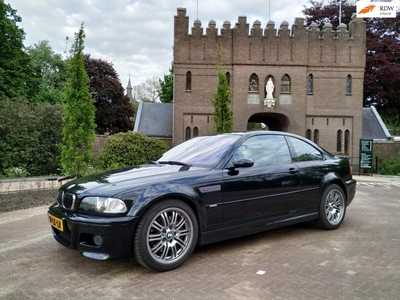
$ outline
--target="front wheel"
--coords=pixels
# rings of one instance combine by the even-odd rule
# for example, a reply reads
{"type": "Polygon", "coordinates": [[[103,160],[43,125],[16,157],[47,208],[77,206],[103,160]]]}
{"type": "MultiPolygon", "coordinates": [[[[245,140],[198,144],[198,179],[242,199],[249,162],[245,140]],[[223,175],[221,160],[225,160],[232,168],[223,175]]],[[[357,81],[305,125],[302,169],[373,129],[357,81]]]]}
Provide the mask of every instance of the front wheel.
{"type": "Polygon", "coordinates": [[[134,251],[137,261],[142,265],[150,269],[158,271],[168,271],[174,269],[183,264],[193,251],[197,242],[198,232],[198,226],[196,216],[190,207],[182,201],[170,199],[159,202],[150,207],[145,213],[139,222],[135,233],[134,244],[134,251]]]}
{"type": "Polygon", "coordinates": [[[344,219],[346,210],[346,205],[345,196],[341,187],[335,184],[331,184],[333,185],[328,186],[324,192],[321,201],[319,211],[319,218],[312,223],[321,228],[331,230],[336,229],[340,226],[344,219]]]}

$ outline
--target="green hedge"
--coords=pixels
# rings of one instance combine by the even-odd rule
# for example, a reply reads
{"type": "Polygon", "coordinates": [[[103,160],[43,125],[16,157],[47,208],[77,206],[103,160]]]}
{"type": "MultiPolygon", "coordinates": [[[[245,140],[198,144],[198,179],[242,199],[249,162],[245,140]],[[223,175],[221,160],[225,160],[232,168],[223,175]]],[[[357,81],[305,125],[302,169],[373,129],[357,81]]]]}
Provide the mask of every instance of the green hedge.
{"type": "Polygon", "coordinates": [[[110,169],[136,165],[146,163],[159,157],[159,156],[170,148],[166,143],[155,138],[149,138],[141,133],[127,132],[125,133],[119,133],[111,136],[106,139],[104,147],[100,152],[96,160],[96,168],[101,169],[110,169]]]}
{"type": "Polygon", "coordinates": [[[379,166],[379,173],[382,174],[387,175],[391,175],[400,176],[400,151],[397,155],[391,158],[381,162],[381,163],[379,166]]]}
{"type": "Polygon", "coordinates": [[[60,173],[60,153],[59,144],[61,143],[62,121],[62,106],[58,104],[53,105],[48,103],[33,104],[21,99],[6,99],[0,101],[0,177],[19,177],[45,175],[55,175],[60,173]]]}

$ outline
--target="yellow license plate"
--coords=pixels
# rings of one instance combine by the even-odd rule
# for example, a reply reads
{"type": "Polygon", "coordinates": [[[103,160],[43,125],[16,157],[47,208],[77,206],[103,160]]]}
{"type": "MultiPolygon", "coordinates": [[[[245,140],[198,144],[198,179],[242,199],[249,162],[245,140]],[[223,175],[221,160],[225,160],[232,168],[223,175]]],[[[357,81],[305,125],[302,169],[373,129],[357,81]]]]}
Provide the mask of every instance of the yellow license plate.
{"type": "Polygon", "coordinates": [[[51,215],[52,214],[47,215],[49,216],[49,221],[51,225],[52,226],[60,231],[64,231],[63,228],[63,221],[61,219],[51,215]]]}

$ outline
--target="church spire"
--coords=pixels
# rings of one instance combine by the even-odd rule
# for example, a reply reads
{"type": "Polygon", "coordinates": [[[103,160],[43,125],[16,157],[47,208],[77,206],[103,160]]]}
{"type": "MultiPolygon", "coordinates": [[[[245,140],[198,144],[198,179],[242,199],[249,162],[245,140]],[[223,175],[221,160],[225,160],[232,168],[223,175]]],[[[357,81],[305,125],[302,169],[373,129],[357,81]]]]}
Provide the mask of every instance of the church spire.
{"type": "Polygon", "coordinates": [[[132,94],[133,87],[132,89],[130,78],[130,73],[129,75],[128,84],[126,88],[127,92],[127,96],[130,98],[130,102],[134,102],[135,100],[132,94]]]}

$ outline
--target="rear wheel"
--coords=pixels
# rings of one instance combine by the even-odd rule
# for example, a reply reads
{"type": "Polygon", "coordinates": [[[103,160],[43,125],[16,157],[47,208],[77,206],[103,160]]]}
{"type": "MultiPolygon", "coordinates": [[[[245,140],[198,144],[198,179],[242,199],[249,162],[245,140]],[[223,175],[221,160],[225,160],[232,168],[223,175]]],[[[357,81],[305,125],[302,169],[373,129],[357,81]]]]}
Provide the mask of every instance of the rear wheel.
{"type": "Polygon", "coordinates": [[[170,199],[159,202],[149,208],[140,220],[136,230],[134,241],[134,251],[137,261],[145,267],[158,271],[168,271],[174,269],[183,264],[193,251],[197,242],[198,232],[198,228],[196,216],[190,207],[182,201],[170,199]]]}
{"type": "Polygon", "coordinates": [[[319,210],[319,218],[312,223],[321,228],[331,230],[336,229],[340,226],[344,219],[346,210],[346,203],[345,196],[341,187],[335,184],[332,184],[326,188],[322,197],[319,210]]]}

